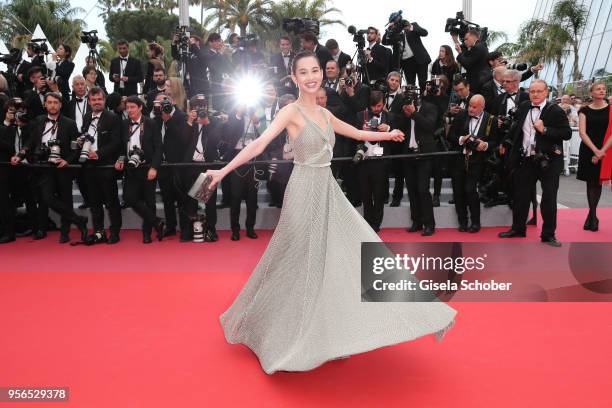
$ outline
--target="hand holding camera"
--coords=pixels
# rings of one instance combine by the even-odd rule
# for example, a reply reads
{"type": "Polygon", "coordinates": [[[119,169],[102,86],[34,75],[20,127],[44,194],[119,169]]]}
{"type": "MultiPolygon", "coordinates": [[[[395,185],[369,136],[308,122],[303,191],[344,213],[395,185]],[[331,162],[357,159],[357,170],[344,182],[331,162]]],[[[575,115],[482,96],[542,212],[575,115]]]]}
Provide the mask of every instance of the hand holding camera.
{"type": "Polygon", "coordinates": [[[404,111],[405,116],[409,117],[413,116],[412,115],[416,110],[414,103],[410,103],[412,104],[407,104],[402,107],[403,113],[404,111]]]}

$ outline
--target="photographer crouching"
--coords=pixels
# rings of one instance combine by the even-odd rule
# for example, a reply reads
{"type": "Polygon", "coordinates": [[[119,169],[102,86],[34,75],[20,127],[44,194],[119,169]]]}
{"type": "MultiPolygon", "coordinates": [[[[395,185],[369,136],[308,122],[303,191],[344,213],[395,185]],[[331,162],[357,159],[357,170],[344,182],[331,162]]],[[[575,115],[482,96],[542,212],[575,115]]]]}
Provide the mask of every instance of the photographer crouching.
{"type": "Polygon", "coordinates": [[[489,154],[495,150],[499,142],[499,138],[496,117],[484,111],[485,105],[485,100],[483,96],[477,94],[470,99],[468,110],[459,115],[454,121],[449,134],[449,139],[463,154],[453,160],[452,182],[456,213],[458,217],[459,231],[474,233],[479,232],[481,228],[480,215],[480,203],[477,188],[478,183],[481,179],[484,167],[489,154]],[[468,228],[468,207],[470,215],[471,223],[468,228]]]}
{"type": "Polygon", "coordinates": [[[543,221],[543,225],[540,237],[542,242],[555,247],[562,246],[555,236],[557,209],[557,194],[559,186],[559,178],[563,168],[563,140],[571,140],[571,129],[564,111],[558,106],[547,101],[548,91],[548,86],[544,80],[534,80],[531,84],[529,90],[530,103],[526,102],[520,105],[516,114],[517,125],[512,131],[513,146],[510,153],[508,165],[513,173],[514,196],[513,217],[511,229],[499,234],[499,238],[526,237],[526,223],[533,191],[539,179],[542,189],[541,210],[543,221]]]}

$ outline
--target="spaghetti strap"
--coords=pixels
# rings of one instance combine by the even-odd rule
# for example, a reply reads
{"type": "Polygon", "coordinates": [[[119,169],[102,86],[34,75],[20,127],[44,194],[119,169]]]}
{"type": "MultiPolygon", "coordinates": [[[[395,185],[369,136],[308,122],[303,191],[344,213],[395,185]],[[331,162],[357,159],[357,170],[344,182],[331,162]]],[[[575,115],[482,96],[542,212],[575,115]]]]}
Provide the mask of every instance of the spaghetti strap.
{"type": "Polygon", "coordinates": [[[309,119],[302,109],[297,103],[293,103],[293,104],[298,110],[303,117],[304,119],[309,120],[309,119]]]}

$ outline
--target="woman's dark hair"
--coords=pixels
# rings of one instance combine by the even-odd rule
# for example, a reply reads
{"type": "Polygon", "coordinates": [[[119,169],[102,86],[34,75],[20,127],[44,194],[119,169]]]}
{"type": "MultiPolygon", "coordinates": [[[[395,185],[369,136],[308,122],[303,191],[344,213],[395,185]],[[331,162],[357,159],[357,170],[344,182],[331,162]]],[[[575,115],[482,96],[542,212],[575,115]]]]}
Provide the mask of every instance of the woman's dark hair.
{"type": "Polygon", "coordinates": [[[83,68],[82,73],[83,77],[84,77],[88,74],[93,71],[96,72],[96,70],[95,66],[91,65],[88,65],[83,68]]]}
{"type": "Polygon", "coordinates": [[[114,93],[109,94],[107,98],[106,99],[106,108],[109,110],[116,112],[116,110],[119,106],[121,102],[122,96],[121,94],[113,92],[114,93]]]}
{"type": "Polygon", "coordinates": [[[62,45],[65,51],[65,60],[70,60],[72,56],[72,48],[68,45],[64,43],[60,44],[62,45]]]}
{"type": "Polygon", "coordinates": [[[445,56],[443,61],[444,65],[450,68],[453,68],[457,66],[451,47],[447,45],[443,45],[440,47],[445,49],[445,56]]]}
{"type": "Polygon", "coordinates": [[[321,68],[320,62],[315,53],[311,51],[302,51],[297,54],[294,58],[292,62],[292,73],[296,74],[295,73],[297,65],[297,64],[300,60],[305,58],[312,57],[316,59],[320,68],[321,68]]]}

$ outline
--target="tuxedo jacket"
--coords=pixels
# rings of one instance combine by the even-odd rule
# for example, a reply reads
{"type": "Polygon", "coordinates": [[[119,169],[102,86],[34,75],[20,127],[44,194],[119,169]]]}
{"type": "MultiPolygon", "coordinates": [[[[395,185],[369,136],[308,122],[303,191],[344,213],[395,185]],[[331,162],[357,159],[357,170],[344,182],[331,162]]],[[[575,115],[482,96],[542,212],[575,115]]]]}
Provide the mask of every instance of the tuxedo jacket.
{"type": "MultiPolygon", "coordinates": [[[[74,97],[66,104],[62,107],[63,114],[70,118],[70,119],[75,120],[77,112],[77,104],[76,97],[74,97]]],[[[85,106],[83,113],[83,118],[85,118],[86,114],[91,112],[91,109],[88,103],[86,101],[85,106]]],[[[80,132],[83,129],[79,129],[80,132]]]]}
{"type": "MultiPolygon", "coordinates": [[[[119,116],[112,112],[106,110],[102,112],[97,124],[97,132],[94,136],[97,140],[97,149],[98,161],[88,161],[87,164],[114,164],[121,153],[121,120],[119,116]]],[[[92,119],[92,112],[88,111],[83,120],[83,131],[87,132],[90,126],[92,119]]]]}
{"type": "Polygon", "coordinates": [[[372,61],[366,64],[367,73],[368,77],[367,82],[375,81],[381,79],[385,79],[388,73],[389,61],[388,61],[386,48],[380,44],[376,43],[371,49],[371,53],[372,61]]]}
{"type": "Polygon", "coordinates": [[[438,151],[438,146],[434,136],[434,132],[436,128],[436,122],[438,114],[436,106],[426,101],[422,101],[419,110],[414,112],[410,117],[402,116],[400,127],[406,137],[402,143],[402,153],[410,153],[409,146],[413,119],[414,121],[415,138],[419,149],[419,153],[430,153],[438,151]]]}
{"type": "MultiPolygon", "coordinates": [[[[431,72],[432,76],[435,75],[445,75],[447,78],[450,84],[452,84],[454,75],[458,72],[458,68],[456,64],[454,67],[442,66],[439,59],[436,59],[433,63],[431,68],[431,72]]],[[[448,93],[451,94],[452,89],[449,85],[448,93]]]]}
{"type": "MultiPolygon", "coordinates": [[[[416,63],[420,65],[424,64],[428,64],[431,62],[431,58],[423,45],[421,38],[428,35],[428,31],[421,27],[416,23],[412,21],[413,31],[404,32],[406,40],[412,51],[416,63]]],[[[401,59],[401,53],[403,49],[403,41],[394,44],[393,39],[389,38],[389,33],[387,29],[381,42],[385,45],[393,45],[393,58],[394,62],[393,66],[396,66],[398,61],[401,59]]]]}
{"type": "MultiPolygon", "coordinates": [[[[506,115],[508,95],[507,93],[503,93],[498,95],[492,103],[491,108],[488,112],[494,115],[500,116],[504,116],[506,115]]],[[[515,106],[518,107],[522,103],[529,100],[529,94],[522,90],[520,88],[515,97],[515,106]]]]}
{"type": "MultiPolygon", "coordinates": [[[[154,120],[143,115],[141,117],[142,126],[140,134],[140,143],[139,147],[144,151],[145,159],[146,163],[151,165],[152,168],[159,169],[162,159],[162,143],[160,131],[154,120]]],[[[127,146],[130,139],[131,118],[130,120],[129,118],[122,121],[120,132],[121,132],[121,141],[122,145],[120,151],[120,155],[127,155],[127,146]]]]}
{"type": "Polygon", "coordinates": [[[58,84],[59,90],[62,94],[63,103],[67,103],[70,99],[70,95],[71,96],[69,83],[70,77],[74,69],[75,65],[72,61],[68,60],[63,60],[56,68],[55,74],[60,77],[58,84]]]}
{"type": "MultiPolygon", "coordinates": [[[[488,144],[487,150],[481,152],[477,151],[473,151],[469,158],[470,163],[483,163],[492,151],[496,149],[500,141],[496,117],[484,111],[477,134],[475,136],[488,144]]],[[[454,120],[448,135],[448,139],[452,146],[458,151],[463,151],[463,147],[459,143],[459,137],[470,134],[469,123],[470,125],[470,118],[467,111],[459,114],[454,120]]]]}
{"type": "Polygon", "coordinates": [[[326,65],[328,61],[333,59],[333,58],[330,51],[323,45],[319,44],[316,45],[315,53],[319,61],[323,71],[324,79],[326,78],[325,69],[326,65]]]}
{"type": "Polygon", "coordinates": [[[120,82],[114,82],[113,77],[115,74],[121,76],[120,61],[121,63],[120,57],[117,57],[111,60],[109,75],[109,79],[114,85],[114,92],[119,93],[124,96],[136,95],[138,93],[137,84],[143,81],[143,74],[141,61],[129,55],[124,71],[124,76],[128,77],[128,81],[124,83],[123,91],[120,87],[120,82]]]}
{"type": "Polygon", "coordinates": [[[216,53],[209,48],[206,48],[205,55],[209,72],[209,80],[212,88],[219,89],[223,81],[223,74],[232,72],[231,64],[227,56],[221,53],[216,53]]]}
{"type": "MultiPolygon", "coordinates": [[[[175,108],[175,112],[169,120],[165,122],[166,130],[163,137],[162,144],[163,156],[168,163],[179,163],[183,161],[190,138],[192,129],[187,123],[187,115],[182,111],[175,108]]],[[[155,122],[158,127],[161,136],[161,130],[164,123],[160,118],[156,118],[155,122]]]]}
{"type": "Polygon", "coordinates": [[[196,120],[191,127],[189,135],[190,137],[187,143],[183,160],[183,162],[192,162],[195,151],[199,140],[200,140],[203,148],[204,161],[208,163],[220,160],[218,150],[218,146],[221,136],[221,131],[223,127],[221,123],[211,118],[209,124],[202,127],[202,131],[200,133],[199,125],[196,120]]]}
{"type": "MultiPolygon", "coordinates": [[[[536,131],[535,138],[535,144],[536,152],[541,152],[549,155],[551,159],[563,160],[563,141],[571,139],[572,132],[566,115],[562,108],[557,105],[547,101],[539,117],[543,122],[546,129],[544,133],[536,131]]],[[[531,110],[531,101],[524,101],[519,107],[516,114],[515,126],[511,130],[511,135],[513,142],[513,147],[510,154],[508,166],[517,166],[520,160],[523,143],[523,127],[525,120],[529,120],[528,115],[531,110]]]]}
{"type": "MultiPolygon", "coordinates": [[[[75,121],[69,118],[64,115],[60,114],[58,118],[58,125],[56,137],[60,144],[60,156],[69,163],[74,163],[81,151],[71,149],[71,142],[76,140],[79,133],[75,121]]],[[[31,132],[26,143],[26,149],[29,155],[34,161],[38,161],[42,158],[37,155],[40,150],[42,140],[42,136],[46,126],[47,120],[47,114],[37,117],[30,127],[31,132]]]]}
{"type": "MultiPolygon", "coordinates": [[[[373,115],[371,109],[367,109],[356,114],[354,122],[357,128],[361,130],[363,127],[364,122],[369,122],[373,115]]],[[[396,119],[394,115],[390,112],[382,111],[380,115],[380,119],[379,124],[388,124],[391,130],[397,128],[396,123],[396,119]]],[[[387,155],[391,154],[391,143],[397,143],[395,142],[383,141],[378,144],[383,147],[383,155],[387,155]]],[[[352,152],[354,155],[355,151],[352,152]]]]}
{"type": "MultiPolygon", "coordinates": [[[[208,64],[207,53],[205,49],[202,49],[195,45],[191,45],[189,57],[186,62],[186,69],[189,74],[189,79],[187,92],[191,91],[191,94],[204,93],[209,91],[209,84],[207,74],[208,64]]],[[[180,53],[176,44],[172,44],[171,53],[174,60],[180,61],[180,53]]],[[[152,89],[155,89],[156,85],[152,84],[152,89]]]]}
{"type": "Polygon", "coordinates": [[[27,108],[27,113],[28,111],[29,116],[35,118],[41,115],[46,115],[46,110],[44,106],[40,96],[35,89],[31,89],[26,91],[24,97],[24,102],[27,108]]]}
{"type": "Polygon", "coordinates": [[[477,42],[474,46],[469,49],[462,45],[462,52],[457,56],[457,60],[466,70],[466,77],[470,86],[470,91],[475,94],[480,92],[481,83],[485,82],[490,74],[490,68],[486,59],[489,52],[487,47],[484,43],[477,42]]]}
{"type": "Polygon", "coordinates": [[[281,53],[276,53],[271,55],[270,60],[270,66],[276,67],[276,80],[279,81],[284,77],[291,74],[291,68],[292,62],[296,54],[291,50],[289,54],[289,59],[287,67],[285,67],[283,58],[281,53]]]}
{"type": "Polygon", "coordinates": [[[27,90],[32,89],[33,85],[29,80],[28,76],[28,72],[32,65],[28,61],[22,60],[15,73],[16,89],[16,96],[24,98],[24,94],[27,90]],[[18,80],[17,77],[21,74],[22,76],[22,81],[18,80]]]}

